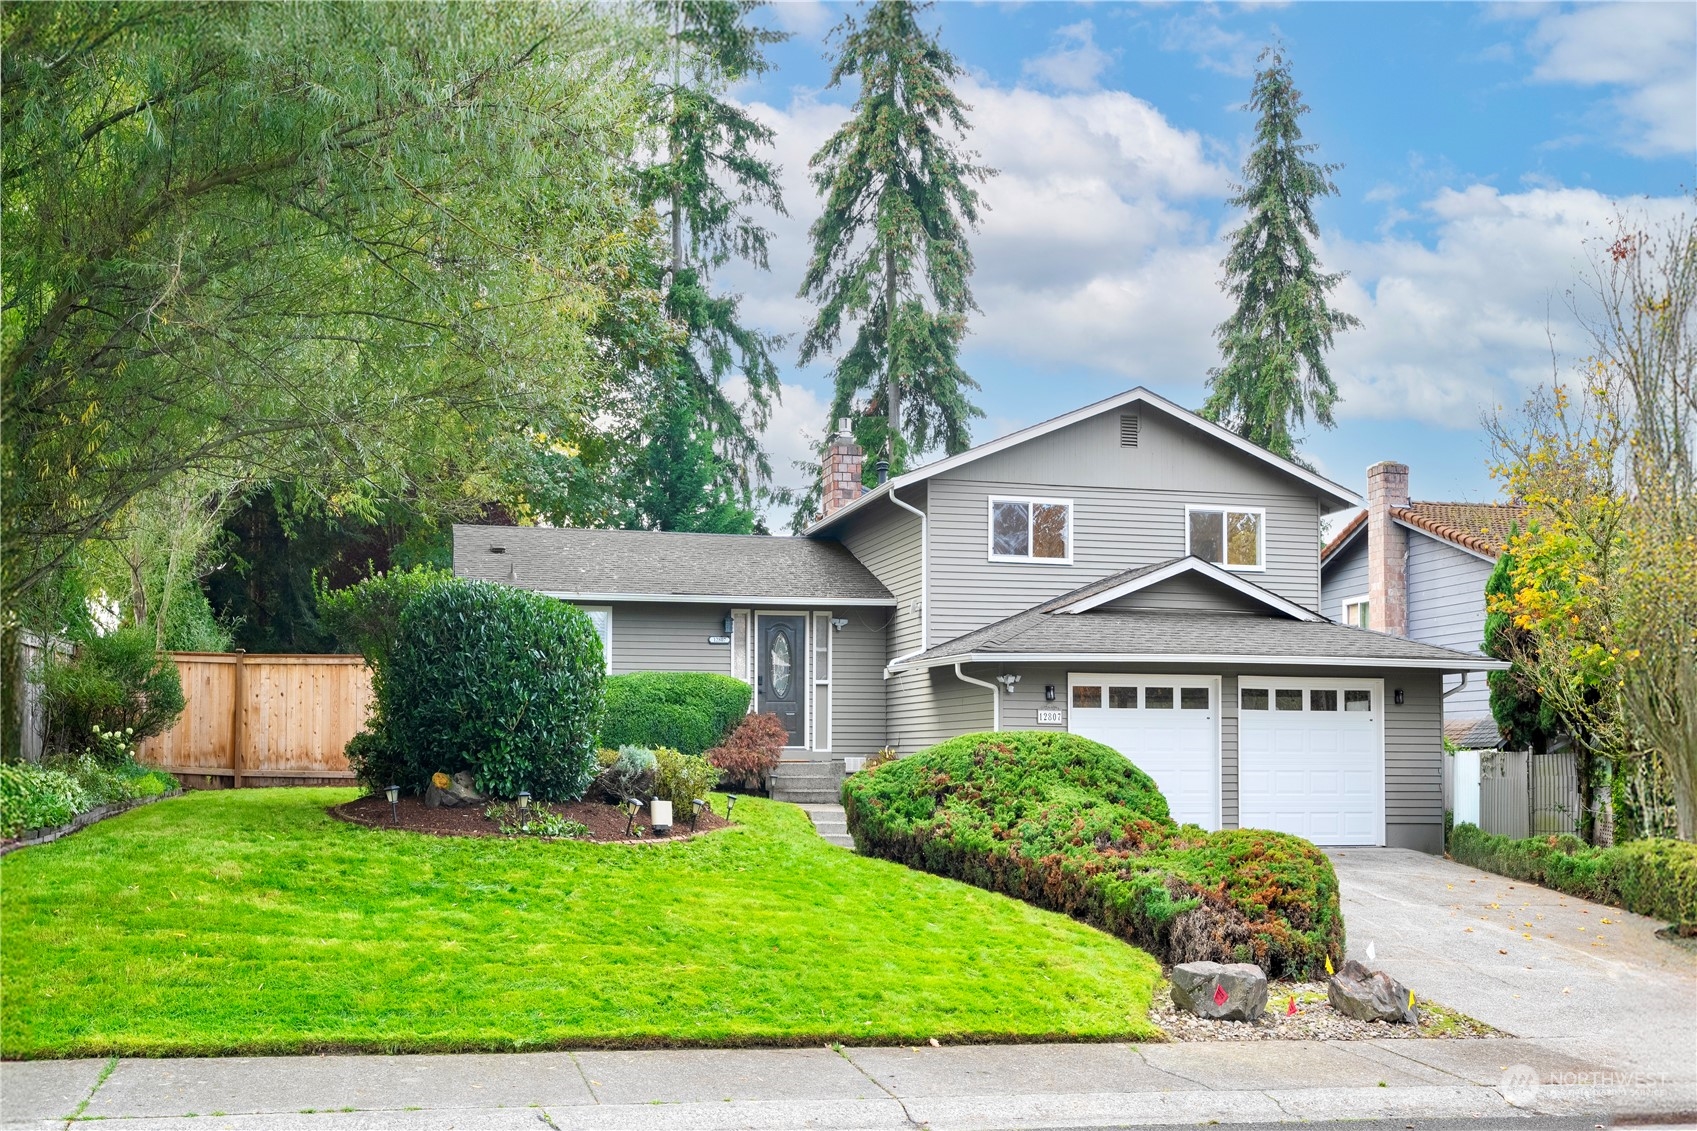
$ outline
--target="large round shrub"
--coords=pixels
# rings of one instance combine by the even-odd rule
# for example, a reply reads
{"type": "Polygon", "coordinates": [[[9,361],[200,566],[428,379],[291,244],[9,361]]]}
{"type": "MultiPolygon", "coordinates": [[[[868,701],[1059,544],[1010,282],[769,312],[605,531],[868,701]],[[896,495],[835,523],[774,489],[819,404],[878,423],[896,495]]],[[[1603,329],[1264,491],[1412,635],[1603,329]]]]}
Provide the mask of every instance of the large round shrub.
{"type": "Polygon", "coordinates": [[[850,777],[842,789],[850,828],[859,850],[1007,894],[1088,921],[1173,963],[1199,960],[1254,961],[1273,973],[1305,974],[1342,957],[1343,929],[1335,874],[1324,853],[1302,838],[1260,830],[1209,831],[1175,824],[1155,783],[1119,752],[1071,733],[1033,732],[969,734],[850,777]]]}
{"type": "Polygon", "coordinates": [[[575,800],[583,795],[596,769],[594,738],[602,720],[604,665],[599,639],[589,619],[574,606],[530,592],[485,582],[452,581],[432,584],[404,605],[380,690],[379,716],[385,731],[375,739],[396,759],[407,790],[422,792],[433,772],[472,771],[480,791],[508,799],[527,789],[537,800],[575,800]]]}
{"type": "Polygon", "coordinates": [[[726,675],[694,672],[639,672],[607,679],[606,698],[607,709],[601,737],[602,746],[615,748],[626,745],[672,748],[688,755],[699,755],[720,743],[732,725],[746,716],[752,693],[751,685],[726,675]]]}

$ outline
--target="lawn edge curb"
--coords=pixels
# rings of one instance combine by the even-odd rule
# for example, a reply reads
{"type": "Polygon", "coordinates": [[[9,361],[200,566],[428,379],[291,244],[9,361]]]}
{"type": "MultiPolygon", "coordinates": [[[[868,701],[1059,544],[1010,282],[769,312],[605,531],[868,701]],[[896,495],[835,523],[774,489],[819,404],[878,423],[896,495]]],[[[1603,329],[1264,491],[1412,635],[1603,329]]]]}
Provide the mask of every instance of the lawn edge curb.
{"type": "Polygon", "coordinates": [[[107,819],[140,807],[183,795],[185,791],[180,786],[173,790],[149,797],[130,799],[99,806],[79,814],[66,824],[49,828],[32,830],[16,839],[0,843],[0,857],[24,848],[50,843],[107,819]]]}

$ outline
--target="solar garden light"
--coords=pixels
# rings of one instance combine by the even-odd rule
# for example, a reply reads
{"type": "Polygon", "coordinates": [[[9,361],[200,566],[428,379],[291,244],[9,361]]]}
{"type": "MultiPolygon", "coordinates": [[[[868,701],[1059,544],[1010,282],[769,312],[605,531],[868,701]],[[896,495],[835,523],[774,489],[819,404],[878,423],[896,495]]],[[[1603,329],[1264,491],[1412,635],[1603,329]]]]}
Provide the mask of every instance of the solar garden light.
{"type": "Polygon", "coordinates": [[[732,820],[732,812],[738,795],[732,794],[727,794],[727,821],[732,820]]]}
{"type": "Polygon", "coordinates": [[[392,808],[392,822],[398,825],[398,801],[400,790],[399,785],[391,784],[385,788],[386,797],[392,808]]]}
{"type": "Polygon", "coordinates": [[[698,820],[707,803],[704,799],[696,798],[691,801],[692,811],[691,829],[692,833],[696,830],[698,820]]]}
{"type": "Polygon", "coordinates": [[[623,803],[628,807],[627,836],[635,835],[634,824],[635,818],[640,809],[640,803],[635,797],[626,797],[623,803]]]}
{"type": "Polygon", "coordinates": [[[520,810],[524,811],[530,808],[531,794],[526,790],[521,790],[517,796],[517,803],[520,810]]]}

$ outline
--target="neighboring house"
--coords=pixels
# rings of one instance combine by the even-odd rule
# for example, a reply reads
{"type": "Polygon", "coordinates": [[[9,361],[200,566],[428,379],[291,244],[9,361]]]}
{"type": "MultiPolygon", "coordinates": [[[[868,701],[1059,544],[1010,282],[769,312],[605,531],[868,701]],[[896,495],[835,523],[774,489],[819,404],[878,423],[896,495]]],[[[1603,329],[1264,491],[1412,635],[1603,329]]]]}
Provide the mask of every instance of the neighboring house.
{"type": "MultiPolygon", "coordinates": [[[[1524,521],[1524,505],[1410,501],[1407,465],[1383,461],[1367,469],[1367,507],[1344,525],[1321,552],[1322,613],[1342,623],[1465,652],[1481,654],[1486,614],[1484,588],[1517,522],[1524,521]]],[[[1486,682],[1482,673],[1445,676],[1445,735],[1464,749],[1495,749],[1501,738],[1490,711],[1486,682]]]]}
{"type": "Polygon", "coordinates": [[[1006,729],[1071,730],[1115,746],[1156,779],[1177,817],[1211,828],[1264,827],[1294,832],[1326,845],[1400,845],[1437,853],[1442,848],[1441,739],[1444,676],[1505,666],[1470,653],[1342,626],[1321,615],[1321,516],[1362,502],[1349,490],[1138,388],[861,490],[862,455],[847,435],[835,436],[825,457],[824,515],[801,538],[455,526],[454,561],[459,575],[517,585],[576,602],[597,619],[613,673],[652,669],[721,671],[754,684],[754,710],[777,712],[789,727],[795,759],[858,759],[887,744],[905,754],[960,733],[1006,729]]]}

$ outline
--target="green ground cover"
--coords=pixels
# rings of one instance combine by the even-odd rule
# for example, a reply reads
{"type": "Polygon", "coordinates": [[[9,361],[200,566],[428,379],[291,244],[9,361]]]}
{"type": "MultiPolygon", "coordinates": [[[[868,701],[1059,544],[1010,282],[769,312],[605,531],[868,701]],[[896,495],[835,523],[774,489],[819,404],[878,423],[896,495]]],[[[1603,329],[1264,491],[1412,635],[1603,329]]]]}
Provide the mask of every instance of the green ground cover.
{"type": "Polygon", "coordinates": [[[353,790],[288,789],[195,794],[140,809],[60,841],[0,859],[0,1052],[5,1058],[675,1045],[1141,1038],[1156,1035],[1145,1014],[1161,971],[1148,955],[1092,928],[1001,896],[831,847],[815,836],[800,810],[749,798],[737,805],[739,827],[681,844],[628,846],[448,838],[359,828],[329,818],[325,806],[356,796],[353,790]]]}

